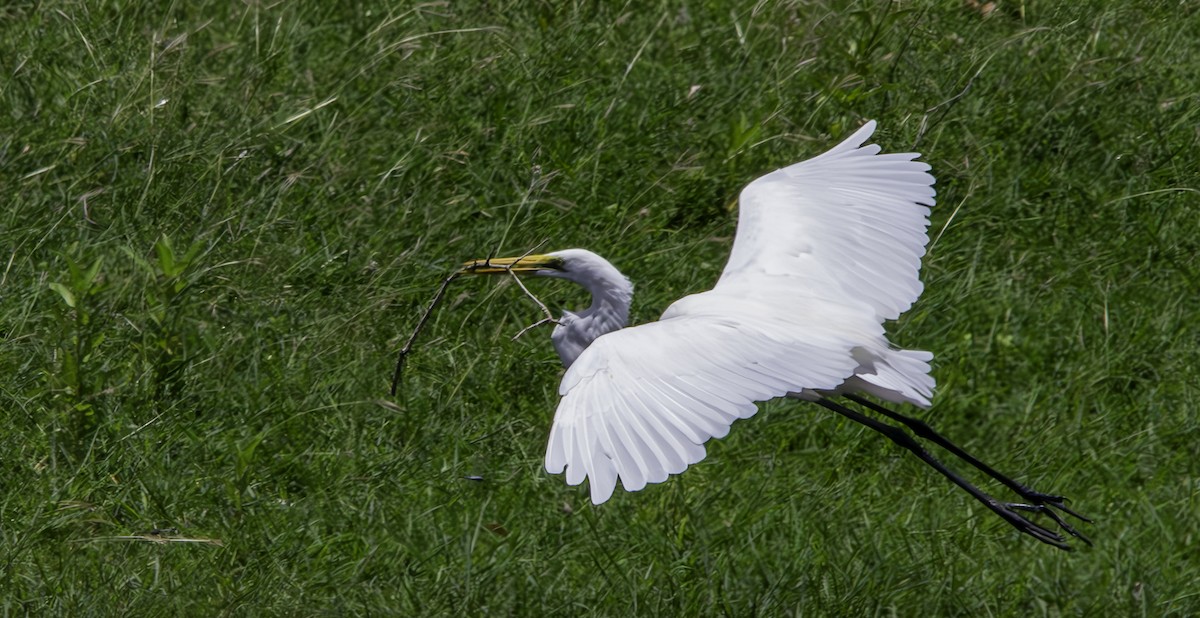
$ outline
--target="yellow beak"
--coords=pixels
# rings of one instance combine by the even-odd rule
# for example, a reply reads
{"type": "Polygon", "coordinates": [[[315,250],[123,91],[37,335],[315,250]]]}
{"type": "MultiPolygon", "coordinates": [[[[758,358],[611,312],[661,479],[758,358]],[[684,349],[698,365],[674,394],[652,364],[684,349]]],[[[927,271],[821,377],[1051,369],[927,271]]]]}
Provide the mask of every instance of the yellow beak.
{"type": "Polygon", "coordinates": [[[521,257],[476,259],[465,263],[458,274],[502,274],[510,271],[519,274],[531,274],[541,270],[561,270],[564,262],[561,258],[549,255],[529,255],[521,257]]]}

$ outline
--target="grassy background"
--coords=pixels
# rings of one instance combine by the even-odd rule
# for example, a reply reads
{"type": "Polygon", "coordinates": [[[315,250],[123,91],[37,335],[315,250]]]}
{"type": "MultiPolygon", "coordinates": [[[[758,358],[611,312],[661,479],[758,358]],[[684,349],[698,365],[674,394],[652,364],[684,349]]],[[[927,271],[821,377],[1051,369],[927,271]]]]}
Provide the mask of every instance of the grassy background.
{"type": "MultiPolygon", "coordinates": [[[[1200,11],[1194,3],[1000,1],[991,12],[972,3],[858,1],[592,3],[50,2],[0,7],[0,190],[0,335],[0,606],[4,614],[271,615],[1189,615],[1199,613],[1200,424],[1197,420],[1200,254],[1200,11]],[[585,493],[540,470],[560,370],[544,329],[509,340],[540,313],[511,283],[463,280],[427,327],[398,399],[385,397],[395,353],[442,276],[465,258],[582,245],[602,251],[638,283],[634,320],[652,320],[676,297],[711,286],[729,250],[738,188],[758,174],[821,152],[870,117],[881,121],[875,140],[889,150],[919,150],[934,167],[939,189],[922,301],[891,329],[897,344],[936,351],[939,392],[928,418],[949,437],[1037,488],[1065,493],[1089,516],[1095,547],[1068,555],[1022,537],[898,448],[813,406],[767,403],[684,476],[593,509],[585,493]],[[166,528],[209,543],[159,544],[121,538],[166,528]]],[[[585,302],[570,285],[539,281],[535,291],[554,308],[585,302]]]]}

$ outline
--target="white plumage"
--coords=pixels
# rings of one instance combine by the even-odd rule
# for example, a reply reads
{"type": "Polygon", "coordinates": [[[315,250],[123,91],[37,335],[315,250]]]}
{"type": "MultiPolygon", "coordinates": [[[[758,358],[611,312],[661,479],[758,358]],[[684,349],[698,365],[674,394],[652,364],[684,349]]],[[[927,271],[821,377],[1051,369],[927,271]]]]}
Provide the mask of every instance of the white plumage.
{"type": "Polygon", "coordinates": [[[570,365],[559,389],[562,398],[553,423],[545,463],[549,473],[566,473],[570,485],[589,477],[592,502],[599,504],[610,498],[618,478],[629,492],[660,481],[705,458],[704,441],[725,436],[734,420],[755,414],[755,403],[787,395],[862,389],[889,401],[928,406],[934,382],[928,373],[930,353],[893,350],[881,325],[910,307],[923,289],[917,275],[927,239],[928,207],[934,203],[933,179],[926,164],[914,161],[916,154],[879,155],[879,146],[861,147],[876,127],[872,121],[828,153],[760,177],[740,193],[738,229],[730,259],[714,289],[683,298],[667,308],[660,321],[622,329],[597,337],[570,365]]]}
{"type": "Polygon", "coordinates": [[[928,165],[915,161],[917,154],[880,154],[879,146],[865,145],[876,125],[870,121],[842,143],[820,156],[770,173],[751,182],[741,193],[738,228],[729,260],[714,289],[685,297],[671,305],[657,322],[626,328],[633,286],[613,265],[590,251],[573,249],[541,255],[471,261],[462,273],[516,273],[569,279],[589,289],[593,303],[582,311],[564,313],[551,337],[567,371],[559,387],[561,398],[550,433],[544,466],[550,473],[564,473],[571,486],[588,479],[593,503],[609,500],[619,481],[630,492],[658,483],[704,458],[707,440],[726,436],[735,420],[755,415],[757,402],[787,396],[810,401],[879,432],[922,459],[1020,531],[1059,548],[1069,549],[1063,536],[1023,517],[1022,512],[1044,512],[1067,533],[1087,541],[1052,508],[1089,522],[1066,506],[1064,497],[1033,491],[980,462],[923,423],[855,395],[862,392],[886,401],[929,407],[933,388],[929,352],[895,349],[887,340],[882,324],[906,311],[923,291],[919,274],[935,192],[928,165]],[[830,400],[838,394],[890,419],[942,447],[1019,494],[1027,502],[1007,503],[993,499],[938,461],[901,427],[884,423],[830,400]]]}

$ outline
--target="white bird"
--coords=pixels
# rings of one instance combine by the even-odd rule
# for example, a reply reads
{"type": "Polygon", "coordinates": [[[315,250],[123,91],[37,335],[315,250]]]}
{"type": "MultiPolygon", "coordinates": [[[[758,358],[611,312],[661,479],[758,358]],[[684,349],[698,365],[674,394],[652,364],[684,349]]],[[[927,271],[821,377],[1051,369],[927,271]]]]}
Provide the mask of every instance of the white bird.
{"type": "Polygon", "coordinates": [[[1021,531],[1053,546],[1069,549],[1063,536],[1022,516],[1018,511],[1045,513],[1068,533],[1088,542],[1052,508],[1088,521],[1065,506],[1063,497],[1033,491],[986,466],[914,418],[904,416],[856,395],[861,392],[888,402],[929,407],[935,382],[930,373],[931,352],[893,348],[887,339],[882,323],[898,318],[923,291],[919,274],[935,192],[929,165],[915,161],[919,154],[881,154],[879,145],[863,145],[876,129],[873,120],[828,152],[753,180],[740,194],[738,227],[729,260],[714,289],[679,299],[657,321],[627,328],[633,285],[606,259],[583,249],[467,262],[460,274],[521,274],[567,279],[583,286],[593,295],[590,307],[561,316],[551,338],[566,369],[545,458],[546,471],[566,474],[567,483],[577,485],[588,477],[593,504],[608,501],[619,479],[627,492],[660,482],[705,458],[705,441],[726,436],[735,420],[755,415],[757,402],[785,396],[811,401],[881,433],[921,458],[1021,531]],[[831,400],[840,395],[908,427],[915,435],[939,445],[1014,490],[1026,503],[1003,503],[982,492],[935,459],[905,429],[871,418],[831,400]]]}

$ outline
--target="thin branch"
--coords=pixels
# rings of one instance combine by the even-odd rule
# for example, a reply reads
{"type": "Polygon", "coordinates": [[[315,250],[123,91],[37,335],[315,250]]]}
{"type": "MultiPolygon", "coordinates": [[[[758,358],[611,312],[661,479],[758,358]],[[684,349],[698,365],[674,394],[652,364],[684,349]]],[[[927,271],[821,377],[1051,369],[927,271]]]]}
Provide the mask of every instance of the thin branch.
{"type": "Polygon", "coordinates": [[[543,302],[529,291],[516,273],[512,271],[512,267],[523,259],[527,257],[546,243],[548,239],[545,239],[536,245],[507,267],[508,272],[528,297],[532,299],[540,308],[545,316],[545,318],[535,323],[524,328],[511,339],[515,340],[521,336],[526,332],[538,326],[549,323],[559,324],[559,321],[553,317],[553,315],[543,302]]]}
{"type": "MultiPolygon", "coordinates": [[[[545,239],[527,251],[507,266],[503,267],[527,296],[539,306],[546,318],[524,328],[511,339],[515,340],[528,331],[536,327],[546,323],[551,323],[558,324],[559,322],[550,311],[524,284],[519,277],[512,269],[524,259],[536,251],[548,241],[545,239]]],[[[489,256],[482,266],[493,267],[490,263],[492,256],[489,256]]]]}
{"type": "Polygon", "coordinates": [[[547,323],[553,323],[558,324],[557,320],[547,317],[524,328],[511,338],[514,341],[519,338],[527,332],[537,327],[547,323]]]}
{"type": "Polygon", "coordinates": [[[511,266],[510,264],[508,271],[510,275],[522,289],[526,295],[534,301],[540,308],[546,317],[540,323],[550,322],[558,324],[558,320],[553,317],[553,315],[543,302],[530,292],[516,273],[511,270],[511,266]]]}
{"type": "Polygon", "coordinates": [[[440,287],[406,342],[400,351],[398,357],[391,384],[390,395],[395,397],[401,377],[403,367],[406,357],[411,351],[412,346],[420,332],[428,320],[436,306],[440,303],[450,283],[459,276],[461,272],[455,272],[444,279],[440,287]]]}
{"type": "MultiPolygon", "coordinates": [[[[403,367],[406,359],[409,354],[416,339],[437,306],[441,302],[450,283],[462,274],[469,273],[480,267],[493,267],[490,263],[494,256],[494,252],[481,264],[477,262],[448,276],[442,281],[441,285],[399,353],[391,384],[390,395],[395,397],[401,379],[403,367]]],[[[525,253],[512,264],[504,267],[525,293],[530,298],[540,307],[546,318],[520,331],[514,338],[515,339],[534,327],[550,322],[558,323],[549,310],[539,299],[530,292],[512,269],[514,265],[530,255],[547,241],[543,241],[525,253]]]]}
{"type": "MultiPolygon", "coordinates": [[[[549,239],[544,239],[520,256],[516,261],[518,262],[533,254],[534,252],[538,250],[547,243],[549,239]]],[[[511,270],[511,265],[509,267],[511,270]]]]}

